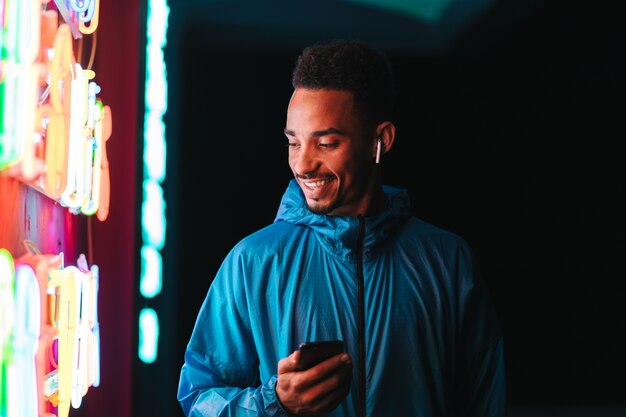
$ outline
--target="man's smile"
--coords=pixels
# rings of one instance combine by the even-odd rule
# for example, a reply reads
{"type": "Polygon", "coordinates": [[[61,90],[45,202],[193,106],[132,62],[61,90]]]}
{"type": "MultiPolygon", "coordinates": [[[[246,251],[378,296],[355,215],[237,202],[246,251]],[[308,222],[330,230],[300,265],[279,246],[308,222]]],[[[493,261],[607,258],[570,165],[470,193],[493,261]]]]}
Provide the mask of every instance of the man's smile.
{"type": "Polygon", "coordinates": [[[312,190],[314,190],[328,183],[334,179],[332,178],[324,178],[326,179],[305,180],[301,180],[301,181],[304,185],[312,190]]]}
{"type": "Polygon", "coordinates": [[[331,176],[309,178],[306,176],[297,175],[297,179],[306,198],[311,204],[313,201],[317,202],[330,196],[333,189],[332,185],[335,181],[337,177],[331,176]]]}

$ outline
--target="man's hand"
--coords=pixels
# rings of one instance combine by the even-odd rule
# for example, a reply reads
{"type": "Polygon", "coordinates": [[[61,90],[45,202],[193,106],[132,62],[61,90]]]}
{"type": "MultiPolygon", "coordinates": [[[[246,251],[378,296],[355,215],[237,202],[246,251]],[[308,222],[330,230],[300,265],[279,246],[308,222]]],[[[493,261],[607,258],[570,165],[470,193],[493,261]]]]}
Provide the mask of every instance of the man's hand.
{"type": "Polygon", "coordinates": [[[280,402],[289,413],[300,416],[313,416],[333,410],[345,397],[349,392],[352,374],[352,361],[349,354],[343,353],[330,358],[304,371],[296,371],[300,358],[300,351],[296,350],[289,356],[280,360],[278,364],[278,378],[276,386],[276,393],[280,402]]]}

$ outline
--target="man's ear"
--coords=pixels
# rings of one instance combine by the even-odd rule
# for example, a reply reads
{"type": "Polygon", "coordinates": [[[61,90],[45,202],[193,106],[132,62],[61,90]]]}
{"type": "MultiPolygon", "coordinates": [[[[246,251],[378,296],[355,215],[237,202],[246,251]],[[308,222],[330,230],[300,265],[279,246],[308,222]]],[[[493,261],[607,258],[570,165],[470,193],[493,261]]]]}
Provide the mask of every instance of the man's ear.
{"type": "Polygon", "coordinates": [[[394,142],[395,136],[395,126],[391,121],[386,121],[379,124],[376,128],[376,139],[373,151],[375,157],[377,153],[378,139],[381,143],[380,155],[383,155],[389,151],[392,147],[394,142]]]}

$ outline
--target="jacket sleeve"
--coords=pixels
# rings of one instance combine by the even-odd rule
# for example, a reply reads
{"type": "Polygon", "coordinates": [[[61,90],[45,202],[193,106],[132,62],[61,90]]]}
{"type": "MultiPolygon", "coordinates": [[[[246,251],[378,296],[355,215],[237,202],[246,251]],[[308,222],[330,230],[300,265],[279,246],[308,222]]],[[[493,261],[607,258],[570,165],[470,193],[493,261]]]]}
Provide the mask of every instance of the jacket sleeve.
{"type": "Polygon", "coordinates": [[[276,374],[261,384],[258,369],[259,360],[252,335],[248,310],[248,302],[245,289],[245,276],[246,272],[241,256],[231,252],[224,261],[209,290],[197,318],[185,355],[180,377],[177,397],[187,417],[248,416],[284,417],[289,415],[281,406],[275,394],[276,374]]]}
{"type": "Polygon", "coordinates": [[[504,344],[500,326],[492,300],[472,253],[466,245],[460,257],[461,289],[461,303],[462,309],[460,343],[457,347],[457,352],[461,373],[458,380],[459,397],[462,410],[458,415],[473,417],[505,417],[507,412],[504,355],[504,344]]]}

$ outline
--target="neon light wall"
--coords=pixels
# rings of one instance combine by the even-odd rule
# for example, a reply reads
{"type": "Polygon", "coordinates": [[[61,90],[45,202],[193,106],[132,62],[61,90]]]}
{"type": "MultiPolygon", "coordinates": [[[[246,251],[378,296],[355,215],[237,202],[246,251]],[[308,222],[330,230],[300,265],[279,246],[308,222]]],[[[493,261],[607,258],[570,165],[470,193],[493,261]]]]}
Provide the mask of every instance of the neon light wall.
{"type": "Polygon", "coordinates": [[[82,252],[99,264],[101,299],[115,300],[99,305],[100,333],[104,342],[101,358],[100,386],[85,396],[79,409],[69,406],[69,415],[89,416],[112,415],[125,417],[131,415],[131,361],[133,349],[132,319],[133,313],[135,194],[137,95],[137,52],[140,3],[136,1],[102,0],[68,2],[7,0],[0,2],[0,45],[2,49],[0,97],[2,101],[0,149],[3,172],[0,176],[0,246],[13,255],[13,260],[27,253],[23,241],[31,241],[42,252],[52,254],[63,253],[68,267],[73,266],[82,252]],[[72,147],[71,132],[80,130],[80,126],[59,118],[59,103],[64,115],[80,112],[80,108],[63,102],[73,94],[54,87],[72,85],[74,94],[82,91],[87,111],[77,115],[75,120],[85,118],[91,122],[108,118],[109,123],[101,126],[107,153],[100,153],[101,165],[111,166],[111,172],[97,171],[87,172],[87,158],[95,158],[96,152],[89,152],[87,147],[72,147]],[[64,69],[56,75],[49,91],[45,92],[45,77],[36,77],[37,71],[44,75],[47,69],[38,64],[52,58],[33,52],[38,50],[35,41],[54,46],[54,33],[63,24],[67,24],[57,42],[59,53],[55,57],[64,69]],[[109,177],[110,200],[87,203],[83,197],[103,184],[103,177],[109,177]],[[61,156],[47,158],[40,144],[55,138],[63,145],[61,156]],[[122,112],[126,118],[115,121],[115,131],[107,141],[105,132],[112,132],[112,118],[106,106],[122,112]],[[32,36],[36,27],[36,9],[46,11],[40,15],[42,36],[32,36]],[[5,115],[10,112],[20,113],[31,122],[17,123],[5,115]],[[57,11],[58,26],[46,33],[52,11],[57,11]],[[83,78],[66,82],[68,74],[78,74],[76,64],[81,64],[83,78]],[[80,19],[72,4],[93,9],[81,12],[87,20],[80,19]],[[21,33],[7,26],[7,22],[23,22],[21,33]],[[7,54],[7,48],[22,48],[23,54],[7,54]],[[31,141],[15,141],[8,137],[34,137],[31,141]],[[45,106],[41,111],[26,112],[22,109],[45,106]],[[37,95],[19,94],[15,91],[35,91],[37,95]],[[32,135],[25,133],[28,126],[34,126],[32,135]],[[8,94],[13,105],[5,105],[8,94]],[[42,119],[46,121],[39,129],[37,122],[42,119]],[[46,165],[61,169],[50,169],[42,170],[46,165]],[[72,151],[74,164],[68,163],[72,151]],[[99,212],[96,206],[107,208],[99,212]],[[70,16],[70,25],[64,13],[70,16]]]}

